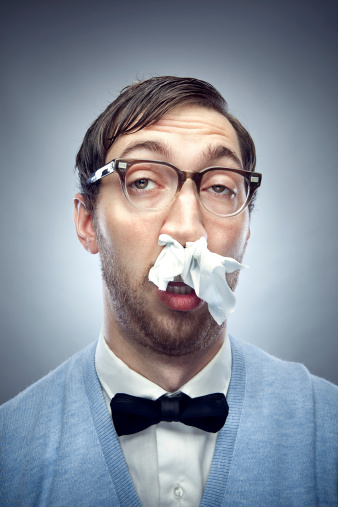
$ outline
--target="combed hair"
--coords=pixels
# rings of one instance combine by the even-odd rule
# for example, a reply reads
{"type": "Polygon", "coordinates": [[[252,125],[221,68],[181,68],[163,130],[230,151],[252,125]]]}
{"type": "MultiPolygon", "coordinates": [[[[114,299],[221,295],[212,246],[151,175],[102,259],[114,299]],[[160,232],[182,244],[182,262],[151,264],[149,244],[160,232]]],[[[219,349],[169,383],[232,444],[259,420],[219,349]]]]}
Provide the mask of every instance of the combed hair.
{"type": "MultiPolygon", "coordinates": [[[[79,177],[80,190],[84,197],[89,210],[94,211],[100,186],[100,181],[91,184],[87,184],[87,178],[94,172],[105,164],[106,154],[117,137],[123,134],[135,132],[158,121],[166,114],[176,107],[188,104],[193,104],[217,111],[226,117],[236,131],[238,137],[244,170],[254,171],[256,163],[256,156],[254,143],[250,135],[237,119],[229,113],[227,103],[218,91],[210,84],[204,81],[193,78],[185,78],[169,76],[159,76],[136,82],[124,88],[119,95],[92,124],[86,133],[76,158],[76,166],[79,177]]],[[[253,203],[251,202],[249,208],[251,212],[253,203]]]]}

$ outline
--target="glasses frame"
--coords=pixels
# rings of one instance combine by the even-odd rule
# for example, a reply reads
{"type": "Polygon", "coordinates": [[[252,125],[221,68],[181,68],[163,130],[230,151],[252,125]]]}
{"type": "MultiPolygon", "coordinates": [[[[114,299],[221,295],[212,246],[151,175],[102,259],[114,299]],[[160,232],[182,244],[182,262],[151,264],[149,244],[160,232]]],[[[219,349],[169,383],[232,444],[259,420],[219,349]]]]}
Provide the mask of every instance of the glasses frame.
{"type": "Polygon", "coordinates": [[[221,166],[214,166],[208,167],[198,172],[190,172],[181,170],[171,163],[157,160],[143,159],[126,159],[118,158],[111,161],[102,167],[98,169],[88,177],[87,184],[92,184],[115,172],[118,174],[124,196],[131,205],[136,208],[143,211],[158,211],[167,208],[174,202],[183,186],[186,180],[192,180],[195,184],[195,193],[199,203],[205,211],[213,215],[224,218],[234,217],[242,213],[249,204],[258,188],[260,187],[262,179],[262,174],[255,172],[221,166]],[[129,168],[135,164],[144,162],[159,164],[167,166],[174,170],[177,174],[178,178],[178,185],[175,193],[171,201],[160,208],[143,208],[136,205],[129,197],[126,186],[126,173],[129,168]],[[249,184],[249,189],[246,200],[239,210],[229,215],[223,215],[213,212],[205,207],[200,198],[200,187],[203,176],[208,172],[221,169],[238,174],[246,178],[249,184]]]}

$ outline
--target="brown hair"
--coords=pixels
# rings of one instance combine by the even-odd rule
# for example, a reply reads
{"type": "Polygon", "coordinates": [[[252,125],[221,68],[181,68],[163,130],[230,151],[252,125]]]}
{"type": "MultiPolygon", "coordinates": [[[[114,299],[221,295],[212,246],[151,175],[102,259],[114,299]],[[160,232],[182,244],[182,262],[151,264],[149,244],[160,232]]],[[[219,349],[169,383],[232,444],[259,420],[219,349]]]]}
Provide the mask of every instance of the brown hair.
{"type": "MultiPolygon", "coordinates": [[[[155,123],[175,107],[186,104],[195,104],[217,111],[226,117],[237,133],[243,162],[243,169],[254,172],[256,161],[255,146],[250,135],[237,119],[228,112],[228,106],[226,101],[214,87],[208,83],[194,78],[185,78],[169,76],[159,76],[140,81],[124,88],[120,94],[90,126],[85,136],[76,158],[76,165],[79,176],[80,189],[90,210],[94,210],[100,186],[100,181],[91,184],[87,184],[87,178],[96,170],[104,165],[107,152],[115,140],[119,135],[138,131],[145,127],[155,123]]],[[[249,206],[250,212],[253,206],[252,201],[249,206]]]]}

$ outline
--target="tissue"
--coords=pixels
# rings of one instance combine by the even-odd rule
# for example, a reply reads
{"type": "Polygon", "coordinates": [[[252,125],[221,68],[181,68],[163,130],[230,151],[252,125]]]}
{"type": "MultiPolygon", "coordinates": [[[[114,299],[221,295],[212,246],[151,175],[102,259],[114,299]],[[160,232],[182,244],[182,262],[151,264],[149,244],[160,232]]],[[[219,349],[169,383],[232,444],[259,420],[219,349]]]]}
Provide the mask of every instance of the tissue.
{"type": "Polygon", "coordinates": [[[161,234],[158,241],[159,245],[164,246],[154,265],[150,270],[148,278],[153,283],[161,290],[165,291],[169,282],[174,280],[175,277],[180,275],[184,283],[194,289],[197,296],[208,303],[209,312],[218,324],[222,324],[235,309],[236,300],[234,295],[227,283],[225,275],[235,271],[247,267],[234,259],[213,253],[208,250],[206,238],[202,237],[198,240],[194,242],[186,242],[186,248],[170,236],[165,234],[161,234]]]}

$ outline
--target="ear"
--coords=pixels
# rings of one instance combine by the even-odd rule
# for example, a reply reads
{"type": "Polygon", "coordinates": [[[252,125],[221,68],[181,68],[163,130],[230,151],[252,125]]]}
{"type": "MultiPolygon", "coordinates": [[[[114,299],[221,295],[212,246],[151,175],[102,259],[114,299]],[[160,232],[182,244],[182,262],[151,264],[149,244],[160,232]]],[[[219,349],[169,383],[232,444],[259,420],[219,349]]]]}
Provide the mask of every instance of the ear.
{"type": "Polygon", "coordinates": [[[74,198],[74,221],[77,234],[79,240],[83,247],[89,252],[93,254],[98,253],[98,248],[97,244],[95,231],[93,225],[93,219],[91,214],[89,210],[87,209],[84,198],[82,194],[76,194],[74,198]]]}

